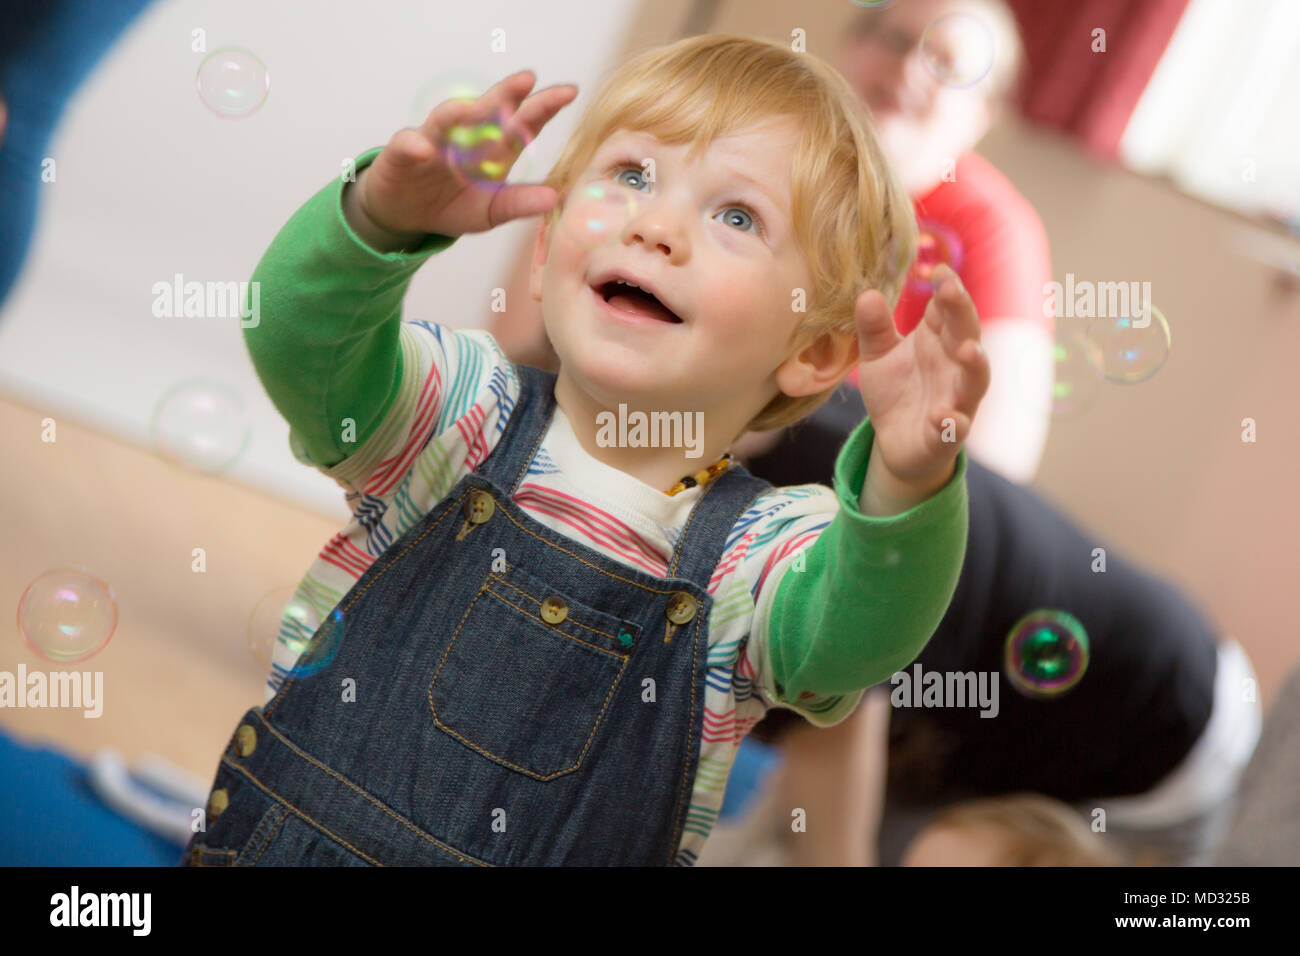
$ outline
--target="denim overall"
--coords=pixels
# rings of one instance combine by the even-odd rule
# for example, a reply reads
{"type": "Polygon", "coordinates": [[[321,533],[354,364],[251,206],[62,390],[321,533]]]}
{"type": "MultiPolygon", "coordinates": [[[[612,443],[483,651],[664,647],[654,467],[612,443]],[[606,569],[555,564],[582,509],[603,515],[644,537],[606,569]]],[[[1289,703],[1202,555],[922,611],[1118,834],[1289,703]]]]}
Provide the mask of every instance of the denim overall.
{"type": "Polygon", "coordinates": [[[346,629],[333,660],[313,676],[287,680],[270,703],[247,712],[220,760],[203,833],[196,833],[182,862],[194,865],[670,865],[677,860],[699,758],[704,706],[711,579],[734,524],[767,484],[734,465],[705,489],[682,530],[665,579],[623,565],[538,523],[512,502],[552,418],[554,375],[521,365],[522,394],[492,455],[374,562],[338,605],[346,629]],[[355,700],[344,700],[344,680],[355,680],[355,700]]]}

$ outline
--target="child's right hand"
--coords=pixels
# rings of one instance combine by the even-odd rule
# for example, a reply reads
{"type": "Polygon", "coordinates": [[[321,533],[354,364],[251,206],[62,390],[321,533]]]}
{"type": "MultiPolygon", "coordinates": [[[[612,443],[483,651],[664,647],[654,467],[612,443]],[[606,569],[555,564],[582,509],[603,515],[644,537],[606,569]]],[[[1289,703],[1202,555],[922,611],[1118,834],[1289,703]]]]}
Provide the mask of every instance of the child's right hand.
{"type": "Polygon", "coordinates": [[[447,100],[435,107],[420,127],[399,130],[355,183],[358,206],[370,223],[395,237],[416,237],[433,233],[451,237],[488,230],[507,221],[547,213],[559,199],[555,189],[539,185],[481,185],[470,181],[462,171],[454,169],[447,155],[447,132],[454,127],[472,127],[487,122],[506,123],[497,151],[487,157],[509,169],[517,159],[524,142],[531,142],[551,119],[578,94],[576,86],[569,84],[546,88],[528,96],[536,79],[530,71],[521,71],[500,81],[476,100],[447,100]]]}

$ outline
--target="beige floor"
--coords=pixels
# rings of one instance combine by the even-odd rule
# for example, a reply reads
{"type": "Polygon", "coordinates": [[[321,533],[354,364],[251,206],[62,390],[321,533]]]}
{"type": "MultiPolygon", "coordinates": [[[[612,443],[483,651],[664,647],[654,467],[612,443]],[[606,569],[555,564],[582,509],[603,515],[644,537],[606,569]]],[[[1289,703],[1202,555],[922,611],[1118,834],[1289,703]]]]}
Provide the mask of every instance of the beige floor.
{"type": "Polygon", "coordinates": [[[55,443],[41,442],[43,412],[0,395],[0,434],[6,435],[6,467],[0,470],[0,501],[4,501],[4,543],[0,550],[0,604],[12,623],[0,645],[0,670],[15,672],[21,661],[30,670],[101,670],[105,676],[103,716],[89,720],[77,709],[0,709],[0,728],[30,740],[48,740],[81,755],[112,745],[128,757],[156,753],[207,779],[243,709],[260,702],[264,672],[247,646],[248,617],[259,599],[273,588],[295,583],[323,544],[337,529],[335,522],[226,481],[180,470],[139,448],[115,441],[58,415],[55,443]],[[71,565],[85,565],[114,588],[119,612],[117,630],[105,649],[89,661],[64,667],[44,661],[26,646],[16,626],[16,610],[26,585],[45,571],[71,565]],[[193,548],[206,549],[206,573],[191,571],[193,548]]]}

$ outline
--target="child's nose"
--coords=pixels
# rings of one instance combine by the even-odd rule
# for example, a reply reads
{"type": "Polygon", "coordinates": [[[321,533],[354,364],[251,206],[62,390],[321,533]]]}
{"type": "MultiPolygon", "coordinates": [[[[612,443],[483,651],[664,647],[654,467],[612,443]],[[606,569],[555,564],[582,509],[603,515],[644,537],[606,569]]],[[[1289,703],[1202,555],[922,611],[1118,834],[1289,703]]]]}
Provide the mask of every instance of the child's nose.
{"type": "Polygon", "coordinates": [[[625,242],[640,242],[648,248],[663,252],[671,261],[678,262],[689,255],[689,241],[684,224],[684,214],[667,203],[646,202],[630,220],[625,231],[625,242]]]}

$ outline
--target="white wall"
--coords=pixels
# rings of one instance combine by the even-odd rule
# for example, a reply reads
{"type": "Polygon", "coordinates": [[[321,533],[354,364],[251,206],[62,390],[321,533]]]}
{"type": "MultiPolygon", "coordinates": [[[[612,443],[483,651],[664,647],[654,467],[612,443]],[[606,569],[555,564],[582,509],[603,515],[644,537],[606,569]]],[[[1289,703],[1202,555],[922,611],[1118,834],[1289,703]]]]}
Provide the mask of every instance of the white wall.
{"type": "MultiPolygon", "coordinates": [[[[581,94],[539,138],[533,176],[544,176],[625,39],[636,5],[632,0],[478,0],[472,3],[437,0],[277,0],[273,3],[250,0],[162,0],[144,12],[78,91],[49,150],[56,163],[56,182],[44,184],[38,227],[23,274],[0,315],[0,387],[48,415],[73,417],[131,441],[147,444],[149,422],[158,399],[174,384],[201,377],[227,384],[242,393],[253,414],[252,443],[228,475],[332,514],[348,514],[334,483],[292,460],[287,427],[266,398],[246,354],[237,320],[154,318],[152,285],[180,273],[188,280],[245,281],[284,220],[341,169],[341,159],[384,144],[396,129],[419,122],[428,106],[429,85],[443,75],[463,75],[495,81],[521,68],[534,69],[540,86],[577,82],[581,94]],[[194,76],[204,54],[191,51],[191,30],[205,29],[208,50],[239,45],[259,55],[271,74],[270,96],[259,111],[239,120],[219,119],[200,102],[194,76]],[[491,52],[491,30],[505,28],[506,52],[491,52]]],[[[427,264],[412,282],[405,316],[461,326],[482,324],[492,287],[505,281],[507,261],[530,225],[518,223],[463,240],[427,264]]]]}

